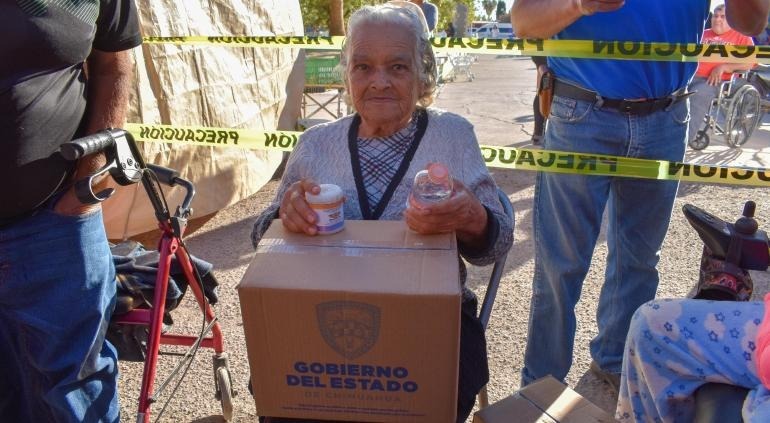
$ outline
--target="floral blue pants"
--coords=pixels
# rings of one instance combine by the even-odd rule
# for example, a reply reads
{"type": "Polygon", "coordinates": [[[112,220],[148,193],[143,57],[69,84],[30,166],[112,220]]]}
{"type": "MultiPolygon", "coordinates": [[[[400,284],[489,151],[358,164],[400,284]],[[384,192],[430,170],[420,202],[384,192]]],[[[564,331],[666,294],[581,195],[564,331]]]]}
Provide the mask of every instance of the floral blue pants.
{"type": "Polygon", "coordinates": [[[742,409],[745,422],[770,422],[770,392],[760,383],[756,368],[756,337],[764,312],[764,302],[738,302],[680,299],[650,301],[639,308],[633,316],[626,344],[622,370],[622,377],[616,417],[619,421],[670,422],[692,422],[694,418],[693,392],[703,384],[712,382],[736,385],[751,389],[742,409]]]}

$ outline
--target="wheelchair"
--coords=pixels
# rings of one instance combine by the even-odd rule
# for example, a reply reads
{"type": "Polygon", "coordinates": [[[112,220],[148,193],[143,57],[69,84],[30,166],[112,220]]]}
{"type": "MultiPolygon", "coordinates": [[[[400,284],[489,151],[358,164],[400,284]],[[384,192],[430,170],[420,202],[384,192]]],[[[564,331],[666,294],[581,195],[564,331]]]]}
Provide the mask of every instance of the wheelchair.
{"type": "Polygon", "coordinates": [[[762,117],[770,108],[770,75],[765,74],[763,70],[750,70],[750,71],[733,73],[730,80],[721,83],[716,97],[712,99],[707,112],[703,119],[703,127],[688,141],[688,145],[695,150],[701,150],[708,146],[713,135],[722,135],[726,144],[733,148],[739,147],[746,143],[758,126],[762,117]]]}

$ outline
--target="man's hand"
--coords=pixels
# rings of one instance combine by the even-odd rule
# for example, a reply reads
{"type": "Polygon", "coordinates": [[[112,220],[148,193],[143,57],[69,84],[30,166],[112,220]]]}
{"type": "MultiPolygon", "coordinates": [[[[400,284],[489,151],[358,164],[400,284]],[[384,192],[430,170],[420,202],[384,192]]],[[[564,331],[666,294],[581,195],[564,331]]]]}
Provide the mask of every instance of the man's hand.
{"type": "Polygon", "coordinates": [[[721,64],[715,67],[714,67],[708,77],[707,82],[710,86],[716,86],[722,82],[722,74],[727,72],[725,64],[721,64]]]}
{"type": "Polygon", "coordinates": [[[609,12],[617,10],[623,6],[626,0],[572,0],[575,2],[578,9],[583,16],[591,15],[597,12],[609,12]]]}
{"type": "Polygon", "coordinates": [[[305,193],[310,192],[314,194],[319,194],[321,190],[320,186],[310,179],[303,179],[294,183],[286,190],[280,204],[279,215],[285,228],[292,232],[299,233],[304,233],[308,235],[316,235],[318,231],[316,224],[317,216],[305,199],[305,193]]]}
{"type": "MultiPolygon", "coordinates": [[[[74,183],[72,186],[63,194],[54,207],[54,211],[59,214],[72,216],[88,214],[100,209],[101,203],[91,204],[83,204],[77,197],[74,183]]],[[[72,179],[73,182],[88,177],[103,167],[106,163],[106,159],[103,153],[96,153],[81,158],[78,162],[75,174],[72,179]]],[[[108,187],[112,179],[106,175],[102,175],[95,183],[93,187],[93,192],[99,192],[108,187]]]]}
{"type": "Polygon", "coordinates": [[[589,15],[599,12],[610,12],[620,9],[624,4],[626,0],[516,0],[511,9],[511,22],[517,37],[528,38],[538,38],[545,39],[550,38],[585,15],[589,15]]]}
{"type": "Polygon", "coordinates": [[[761,33],[767,25],[768,19],[770,12],[770,0],[725,0],[726,11],[726,15],[728,23],[732,28],[746,35],[755,35],[761,33]]]}
{"type": "Polygon", "coordinates": [[[76,196],[74,185],[66,191],[56,203],[54,209],[55,213],[62,215],[75,216],[88,214],[96,211],[101,208],[101,203],[91,204],[83,204],[76,196]]]}
{"type": "MultiPolygon", "coordinates": [[[[86,128],[83,134],[92,134],[103,129],[113,127],[121,127],[125,120],[125,112],[128,104],[129,88],[133,77],[129,51],[105,52],[93,48],[86,61],[86,65],[88,77],[87,112],[84,118],[86,122],[86,128]]],[[[54,208],[55,212],[66,215],[80,215],[95,211],[100,208],[100,204],[87,205],[80,202],[76,197],[74,185],[61,196],[54,208]]],[[[78,163],[72,182],[93,174],[103,167],[106,162],[103,152],[81,158],[78,163]]],[[[111,178],[103,177],[93,189],[98,192],[111,182],[111,178]]]]}

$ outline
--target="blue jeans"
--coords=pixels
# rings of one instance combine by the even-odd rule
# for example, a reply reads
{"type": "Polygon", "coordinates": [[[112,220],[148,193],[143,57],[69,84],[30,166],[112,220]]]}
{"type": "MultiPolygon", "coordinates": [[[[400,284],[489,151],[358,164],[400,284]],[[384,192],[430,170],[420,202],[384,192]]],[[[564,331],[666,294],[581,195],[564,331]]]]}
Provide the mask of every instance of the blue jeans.
{"type": "Polygon", "coordinates": [[[119,410],[117,392],[117,360],[114,348],[104,339],[115,301],[114,269],[100,211],[83,216],[66,216],[55,214],[48,206],[32,216],[0,229],[0,376],[0,420],[12,422],[119,422],[119,410]]]}
{"type": "MultiPolygon", "coordinates": [[[[627,178],[539,172],[536,179],[534,210],[535,266],[529,322],[529,332],[522,378],[522,386],[549,374],[560,380],[565,378],[572,363],[576,319],[574,309],[580,295],[583,282],[589,268],[605,210],[608,218],[607,239],[608,251],[605,281],[600,294],[597,315],[598,334],[590,344],[591,355],[604,370],[620,374],[624,343],[632,314],[640,305],[654,297],[659,280],[656,268],[661,245],[665,236],[678,186],[678,182],[627,178]]],[[[610,109],[596,109],[592,103],[555,96],[544,141],[545,149],[675,161],[681,161],[684,155],[688,113],[687,101],[681,101],[663,110],[644,116],[624,114],[610,109]]]]}

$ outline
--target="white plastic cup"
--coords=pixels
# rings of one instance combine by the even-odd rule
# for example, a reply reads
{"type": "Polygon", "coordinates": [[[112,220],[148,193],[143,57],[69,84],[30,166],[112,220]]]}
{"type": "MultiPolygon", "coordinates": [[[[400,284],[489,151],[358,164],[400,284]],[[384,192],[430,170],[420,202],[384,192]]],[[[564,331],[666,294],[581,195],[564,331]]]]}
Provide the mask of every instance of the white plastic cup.
{"type": "Polygon", "coordinates": [[[335,233],[341,231],[344,227],[343,196],[343,192],[339,186],[332,184],[320,184],[321,189],[319,194],[305,193],[305,198],[317,216],[317,220],[316,225],[318,230],[318,234],[322,235],[335,233]]]}

